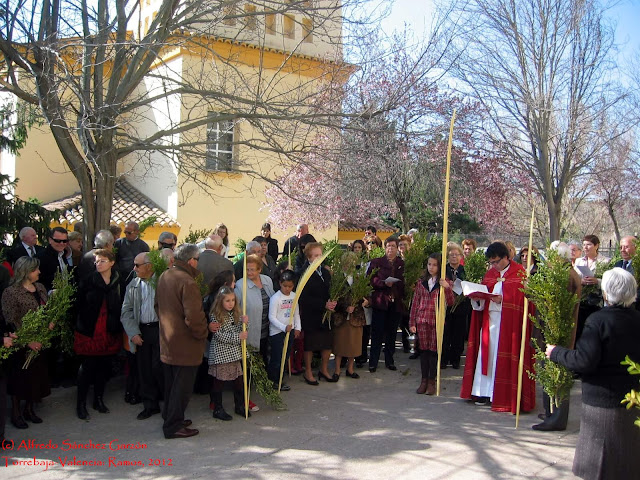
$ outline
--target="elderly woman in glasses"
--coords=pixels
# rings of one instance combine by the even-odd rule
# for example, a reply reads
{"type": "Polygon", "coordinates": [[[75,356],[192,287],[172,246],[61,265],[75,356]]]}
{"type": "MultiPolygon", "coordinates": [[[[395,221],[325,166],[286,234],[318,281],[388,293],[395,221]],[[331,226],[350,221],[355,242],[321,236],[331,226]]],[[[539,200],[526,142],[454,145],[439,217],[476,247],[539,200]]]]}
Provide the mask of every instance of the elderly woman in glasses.
{"type": "Polygon", "coordinates": [[[576,476],[586,479],[614,479],[629,478],[630,472],[640,472],[640,456],[637,451],[640,446],[640,429],[634,425],[635,415],[633,411],[625,409],[621,401],[632,388],[637,388],[637,378],[630,375],[621,363],[627,355],[636,362],[640,362],[640,314],[633,306],[636,299],[637,285],[633,275],[621,268],[615,268],[604,273],[601,284],[605,307],[587,317],[582,335],[577,341],[575,350],[553,345],[547,345],[546,354],[551,360],[582,375],[582,409],[580,429],[572,471],[576,476]]]}
{"type": "Polygon", "coordinates": [[[86,399],[90,384],[94,385],[93,409],[101,413],[110,412],[103,400],[104,391],[113,355],[119,351],[122,345],[122,324],[120,320],[121,304],[118,273],[114,270],[115,256],[110,250],[99,249],[94,251],[96,271],[84,279],[80,285],[77,296],[78,300],[78,314],[75,333],[74,350],[81,360],[77,383],[78,387],[76,411],[78,418],[86,420],[89,416],[86,406],[86,399]]]}

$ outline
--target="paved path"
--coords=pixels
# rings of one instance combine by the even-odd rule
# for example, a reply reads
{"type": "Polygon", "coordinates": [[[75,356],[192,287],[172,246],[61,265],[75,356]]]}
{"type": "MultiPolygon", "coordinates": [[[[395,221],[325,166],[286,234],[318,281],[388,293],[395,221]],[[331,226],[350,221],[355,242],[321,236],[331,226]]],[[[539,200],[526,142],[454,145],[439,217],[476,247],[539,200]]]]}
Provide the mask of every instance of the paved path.
{"type": "MultiPolygon", "coordinates": [[[[285,412],[276,412],[254,397],[262,409],[246,421],[236,415],[231,423],[212,419],[207,396],[193,395],[187,414],[201,434],[189,439],[167,440],[162,436],[160,415],[144,421],[135,420],[142,405],[130,406],[122,401],[122,378],[110,381],[105,401],[111,410],[111,414],[100,414],[90,409],[91,421],[81,421],[75,417],[75,389],[55,389],[37,410],[46,422],[18,431],[8,424],[7,436],[15,441],[14,450],[2,454],[9,462],[20,461],[32,464],[6,467],[4,457],[0,469],[0,479],[174,478],[249,479],[434,479],[573,479],[571,467],[579,423],[579,387],[574,387],[569,428],[564,432],[535,432],[529,427],[538,421],[535,414],[521,415],[519,430],[515,430],[515,416],[492,412],[486,407],[477,407],[458,398],[462,370],[444,369],[442,395],[438,398],[414,394],[420,378],[418,360],[409,360],[406,353],[397,356],[398,371],[392,372],[381,367],[374,375],[361,368],[359,380],[344,377],[336,384],[321,383],[318,387],[307,386],[300,377],[291,377],[291,391],[282,393],[290,409],[285,412]],[[44,450],[17,448],[22,440],[57,445],[58,449],[44,450]],[[96,466],[62,466],[58,457],[69,460],[103,462],[96,466]],[[146,449],[109,450],[111,441],[113,445],[145,443],[146,449]],[[70,448],[64,444],[104,444],[106,450],[70,448]],[[142,466],[109,466],[111,462],[141,462],[142,466]]],[[[231,392],[225,392],[224,402],[228,410],[232,410],[231,392]]]]}

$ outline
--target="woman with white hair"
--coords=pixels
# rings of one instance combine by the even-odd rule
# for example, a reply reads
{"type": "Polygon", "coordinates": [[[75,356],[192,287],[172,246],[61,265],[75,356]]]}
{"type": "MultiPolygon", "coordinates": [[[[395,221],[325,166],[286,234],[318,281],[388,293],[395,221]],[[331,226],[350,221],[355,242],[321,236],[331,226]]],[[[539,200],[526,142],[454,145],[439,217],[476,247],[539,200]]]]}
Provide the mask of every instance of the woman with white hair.
{"type": "Polygon", "coordinates": [[[605,307],[589,316],[586,321],[582,336],[578,339],[575,350],[553,345],[547,345],[546,354],[548,358],[582,375],[582,400],[583,404],[580,429],[573,466],[573,473],[580,478],[599,480],[629,478],[630,472],[640,472],[640,428],[634,425],[635,413],[625,408],[620,402],[632,388],[637,388],[637,378],[630,375],[621,363],[627,355],[636,362],[640,361],[640,313],[633,308],[637,292],[637,285],[633,275],[621,268],[615,268],[604,273],[601,283],[605,307]]]}

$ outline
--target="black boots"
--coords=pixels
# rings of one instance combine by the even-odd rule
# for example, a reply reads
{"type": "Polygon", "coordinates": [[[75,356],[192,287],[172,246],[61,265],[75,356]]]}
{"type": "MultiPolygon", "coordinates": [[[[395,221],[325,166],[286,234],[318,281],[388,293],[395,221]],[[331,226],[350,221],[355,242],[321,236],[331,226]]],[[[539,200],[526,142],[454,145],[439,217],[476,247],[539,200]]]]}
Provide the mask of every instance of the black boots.
{"type": "Polygon", "coordinates": [[[532,426],[532,429],[539,431],[565,431],[567,426],[569,413],[569,397],[565,398],[559,407],[554,408],[553,414],[550,414],[549,401],[549,397],[543,392],[543,401],[545,405],[545,411],[547,415],[543,422],[532,426]]]}
{"type": "Polygon", "coordinates": [[[86,401],[82,401],[78,400],[77,403],[76,411],[78,418],[82,420],[86,420],[89,418],[89,414],[86,407],[86,401]]]}
{"type": "Polygon", "coordinates": [[[93,405],[93,409],[98,411],[100,413],[109,413],[109,409],[106,406],[103,401],[103,397],[101,396],[96,396],[94,399],[93,405]]]}
{"type": "MultiPolygon", "coordinates": [[[[240,416],[245,417],[244,396],[244,392],[235,390],[234,393],[234,412],[240,416]]],[[[248,417],[252,416],[250,410],[248,413],[248,417]]]]}
{"type": "Polygon", "coordinates": [[[232,416],[229,415],[224,409],[222,402],[222,392],[213,392],[214,402],[215,406],[213,412],[213,417],[224,421],[228,421],[232,420],[232,416]]]}

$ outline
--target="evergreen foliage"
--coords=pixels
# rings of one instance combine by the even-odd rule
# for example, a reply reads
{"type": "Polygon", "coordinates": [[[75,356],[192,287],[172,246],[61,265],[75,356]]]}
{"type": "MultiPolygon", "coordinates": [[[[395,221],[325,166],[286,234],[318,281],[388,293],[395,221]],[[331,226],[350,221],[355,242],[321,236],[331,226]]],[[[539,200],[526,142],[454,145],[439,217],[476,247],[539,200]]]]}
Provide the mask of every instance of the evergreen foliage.
{"type": "MultiPolygon", "coordinates": [[[[527,280],[524,292],[528,299],[535,305],[536,315],[529,315],[530,319],[536,327],[540,329],[546,344],[558,345],[566,347],[570,346],[574,324],[574,310],[579,301],[577,295],[569,291],[571,263],[559,256],[555,250],[549,250],[547,260],[539,263],[537,272],[527,280]]],[[[568,369],[554,362],[548,361],[545,354],[545,345],[538,345],[537,341],[532,339],[536,347],[535,360],[535,372],[528,372],[529,376],[539,382],[550,398],[553,405],[558,408],[563,399],[567,397],[573,382],[573,375],[568,369]]]]}

